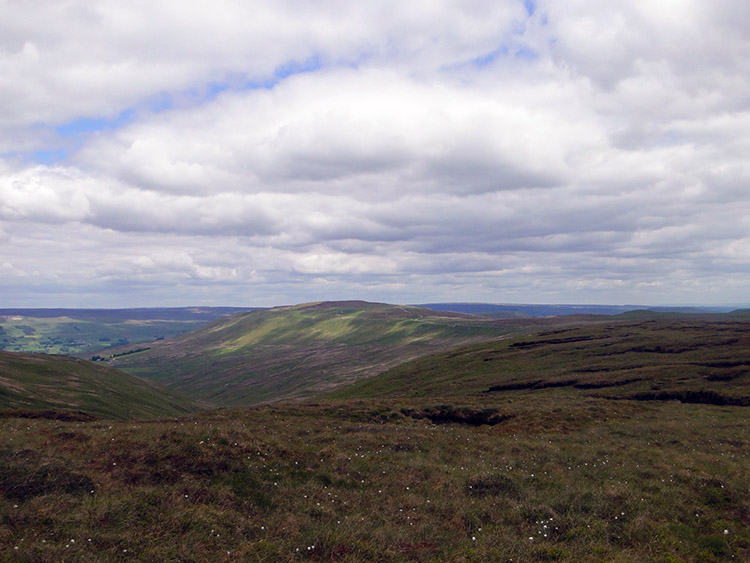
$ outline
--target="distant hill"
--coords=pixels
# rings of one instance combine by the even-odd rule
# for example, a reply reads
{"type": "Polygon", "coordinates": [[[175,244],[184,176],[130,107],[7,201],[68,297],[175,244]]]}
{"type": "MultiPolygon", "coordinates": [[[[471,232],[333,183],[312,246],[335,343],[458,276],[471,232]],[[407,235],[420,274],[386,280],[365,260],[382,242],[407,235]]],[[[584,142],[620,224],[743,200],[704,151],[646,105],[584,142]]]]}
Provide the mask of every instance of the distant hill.
{"type": "Polygon", "coordinates": [[[615,315],[637,310],[643,310],[653,312],[692,313],[723,313],[731,311],[731,307],[651,307],[635,305],[587,305],[565,304],[560,305],[552,304],[498,304],[476,303],[427,303],[420,306],[436,311],[448,311],[502,318],[546,317],[551,316],[574,315],[615,315]]]}
{"type": "Polygon", "coordinates": [[[652,313],[630,318],[614,318],[606,322],[550,330],[500,342],[476,344],[446,353],[433,354],[398,366],[379,376],[358,382],[333,394],[338,398],[470,397],[521,398],[548,392],[561,396],[592,396],[617,399],[660,400],[750,406],[750,321],[734,315],[709,316],[663,316],[652,313]]]}
{"type": "Polygon", "coordinates": [[[26,308],[0,309],[0,350],[75,355],[88,358],[89,353],[106,347],[121,346],[167,338],[195,329],[217,319],[239,312],[244,312],[253,309],[226,307],[187,307],[183,308],[85,309],[33,309],[26,308]]]}
{"type": "Polygon", "coordinates": [[[147,350],[139,351],[124,347],[100,354],[123,354],[110,360],[111,365],[169,386],[195,399],[217,405],[243,406],[273,400],[310,396],[320,391],[376,374],[418,356],[474,342],[500,339],[514,328],[505,322],[448,312],[436,312],[422,308],[352,301],[317,303],[252,311],[221,320],[198,330],[167,340],[151,343],[147,350]]]}
{"type": "Polygon", "coordinates": [[[180,321],[200,321],[209,322],[232,314],[258,309],[253,307],[163,307],[112,309],[51,308],[0,308],[0,317],[17,316],[36,318],[48,318],[65,317],[94,322],[113,323],[127,321],[144,321],[157,320],[180,321]]]}
{"type": "Polygon", "coordinates": [[[0,352],[0,412],[21,410],[30,411],[50,410],[71,412],[78,411],[107,418],[123,419],[167,417],[187,413],[198,409],[191,401],[157,385],[112,368],[71,357],[54,355],[0,352]]]}

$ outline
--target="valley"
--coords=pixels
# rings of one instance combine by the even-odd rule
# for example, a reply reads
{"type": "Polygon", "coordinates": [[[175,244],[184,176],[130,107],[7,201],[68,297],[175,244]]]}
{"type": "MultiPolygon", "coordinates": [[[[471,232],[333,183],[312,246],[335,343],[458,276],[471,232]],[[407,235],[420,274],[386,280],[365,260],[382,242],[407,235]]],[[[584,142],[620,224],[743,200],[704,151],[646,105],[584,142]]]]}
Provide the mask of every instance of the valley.
{"type": "MultiPolygon", "coordinates": [[[[360,302],[327,302],[259,310],[234,316],[172,339],[149,344],[149,349],[112,358],[109,365],[179,390],[194,399],[215,406],[244,406],[282,399],[295,399],[309,397],[345,384],[373,376],[419,356],[475,342],[498,340],[519,331],[518,325],[477,316],[448,312],[434,312],[423,308],[360,302]]],[[[113,354],[132,351],[131,347],[119,347],[107,352],[113,354]]]]}
{"type": "Polygon", "coordinates": [[[4,352],[0,356],[4,403],[0,403],[0,559],[38,561],[93,560],[192,561],[721,561],[750,559],[750,317],[746,312],[698,314],[647,312],[520,319],[499,319],[364,302],[318,303],[240,313],[170,339],[100,352],[105,362],[4,352]]]}
{"type": "Polygon", "coordinates": [[[0,350],[24,352],[73,355],[88,358],[92,352],[108,348],[165,339],[200,327],[219,318],[249,309],[226,307],[188,307],[184,308],[100,309],[0,309],[0,350]]]}

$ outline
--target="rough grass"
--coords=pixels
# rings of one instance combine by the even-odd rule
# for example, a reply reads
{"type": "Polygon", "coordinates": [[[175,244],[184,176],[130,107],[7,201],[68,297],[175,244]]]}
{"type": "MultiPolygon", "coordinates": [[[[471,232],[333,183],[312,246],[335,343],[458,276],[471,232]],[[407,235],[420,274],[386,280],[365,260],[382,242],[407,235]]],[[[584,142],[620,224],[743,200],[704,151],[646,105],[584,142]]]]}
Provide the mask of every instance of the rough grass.
{"type": "Polygon", "coordinates": [[[593,398],[540,397],[537,402],[495,398],[442,404],[429,401],[350,401],[209,412],[185,418],[152,422],[85,422],[13,418],[0,421],[0,559],[39,561],[115,560],[172,561],[240,560],[425,561],[561,560],[566,561],[700,561],[747,560],[750,556],[748,409],[741,407],[667,403],[615,402],[593,398]],[[469,424],[414,417],[414,412],[476,413],[488,411],[509,416],[498,424],[469,424]]]}
{"type": "Polygon", "coordinates": [[[167,415],[178,415],[197,410],[197,406],[189,400],[150,382],[111,368],[76,358],[55,355],[0,352],[0,413],[10,410],[39,411],[47,412],[59,410],[80,411],[102,417],[123,419],[134,418],[155,418],[167,415]]]}
{"type": "Polygon", "coordinates": [[[539,334],[496,342],[477,344],[428,356],[400,365],[377,377],[361,381],[331,394],[339,398],[373,397],[470,396],[496,393],[535,396],[543,389],[574,396],[592,395],[611,398],[642,400],[674,400],[742,405],[750,404],[750,322],[746,319],[729,316],[656,316],[644,320],[641,315],[635,321],[628,317],[548,330],[539,334]]]}

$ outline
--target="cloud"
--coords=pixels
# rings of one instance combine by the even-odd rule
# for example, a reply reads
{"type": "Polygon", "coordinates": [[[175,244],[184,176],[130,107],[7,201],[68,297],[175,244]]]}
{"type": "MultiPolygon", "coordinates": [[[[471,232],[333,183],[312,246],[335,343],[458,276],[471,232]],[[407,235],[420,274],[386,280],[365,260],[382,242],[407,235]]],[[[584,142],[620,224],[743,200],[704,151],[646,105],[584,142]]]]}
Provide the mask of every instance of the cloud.
{"type": "Polygon", "coordinates": [[[80,152],[76,161],[89,168],[97,167],[140,186],[186,193],[218,189],[294,191],[324,184],[335,190],[333,182],[383,174],[440,175],[458,191],[481,191],[550,184],[566,171],[565,155],[599,133],[592,127],[580,123],[570,127],[563,143],[560,133],[565,118],[540,106],[531,111],[516,101],[452,87],[406,79],[391,72],[346,70],[294,77],[273,90],[227,93],[201,108],[155,116],[151,121],[123,128],[116,135],[80,152]],[[504,178],[504,184],[487,184],[487,179],[504,178]]]}
{"type": "Polygon", "coordinates": [[[191,2],[190,10],[175,0],[123,4],[110,0],[93,4],[77,0],[63,4],[48,0],[35,4],[32,18],[23,2],[10,0],[4,7],[0,92],[4,92],[0,123],[27,122],[60,123],[85,115],[110,116],[166,91],[178,98],[207,89],[211,83],[240,83],[269,79],[278,71],[316,56],[329,63],[375,60],[394,65],[415,61],[431,65],[448,64],[473,55],[477,49],[484,49],[511,33],[523,12],[516,2],[476,1],[460,6],[447,2],[404,3],[393,1],[370,4],[331,0],[308,5],[289,0],[268,4],[228,0],[191,2]]]}
{"type": "Polygon", "coordinates": [[[35,167],[13,174],[8,174],[0,180],[0,219],[11,220],[29,220],[49,222],[64,222],[84,219],[89,214],[89,202],[86,196],[86,183],[91,180],[77,170],[50,169],[46,167],[35,167]]]}
{"type": "Polygon", "coordinates": [[[8,2],[0,33],[0,252],[7,305],[21,302],[119,303],[126,292],[144,304],[182,304],[221,300],[227,304],[266,304],[346,297],[407,302],[435,300],[669,302],[745,302],[748,255],[750,112],[746,79],[750,58],[746,13],[733,2],[636,2],[618,6],[589,2],[484,2],[467,3],[280,3],[198,2],[187,10],[179,3],[40,3],[32,18],[23,2],[8,2]],[[33,280],[24,287],[7,280],[33,280]]]}

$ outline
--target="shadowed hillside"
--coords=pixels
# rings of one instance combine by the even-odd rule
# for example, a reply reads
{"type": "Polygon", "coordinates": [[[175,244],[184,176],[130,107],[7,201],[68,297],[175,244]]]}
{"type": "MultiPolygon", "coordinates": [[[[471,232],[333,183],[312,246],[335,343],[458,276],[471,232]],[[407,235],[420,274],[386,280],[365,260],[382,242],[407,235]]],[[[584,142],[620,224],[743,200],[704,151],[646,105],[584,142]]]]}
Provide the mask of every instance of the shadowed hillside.
{"type": "Polygon", "coordinates": [[[122,355],[111,360],[111,365],[175,388],[195,399],[216,405],[248,405],[265,401],[308,396],[350,382],[377,374],[403,362],[428,353],[474,342],[500,339],[511,331],[510,325],[484,318],[455,313],[435,312],[420,308],[360,302],[325,302],[253,311],[214,323],[202,329],[168,340],[152,343],[148,350],[139,351],[122,348],[114,351],[122,355]]]}
{"type": "MultiPolygon", "coordinates": [[[[189,400],[152,383],[117,370],[72,357],[53,355],[0,352],[0,411],[22,410],[29,411],[51,410],[60,411],[80,411],[87,414],[110,418],[152,418],[184,414],[196,410],[196,406],[189,400]]],[[[35,412],[27,412],[27,416],[36,416],[35,412]]]]}
{"type": "Polygon", "coordinates": [[[380,376],[357,383],[336,393],[336,397],[362,397],[483,396],[487,397],[530,396],[545,392],[563,395],[642,400],[667,400],[713,404],[750,405],[750,322],[738,315],[724,315],[715,317],[629,313],[618,318],[599,323],[545,331],[532,336],[475,345],[426,357],[398,366],[380,376]]]}

